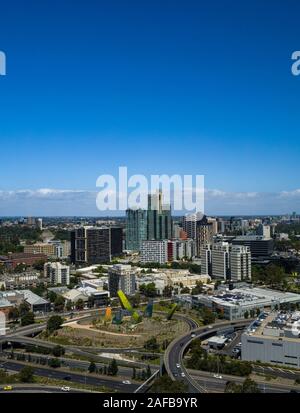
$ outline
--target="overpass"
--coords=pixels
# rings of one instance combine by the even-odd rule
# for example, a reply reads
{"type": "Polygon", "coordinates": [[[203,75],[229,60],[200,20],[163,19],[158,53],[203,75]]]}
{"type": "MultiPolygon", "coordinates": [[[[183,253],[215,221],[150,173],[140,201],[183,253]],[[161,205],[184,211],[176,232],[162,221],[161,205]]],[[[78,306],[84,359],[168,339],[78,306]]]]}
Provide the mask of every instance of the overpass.
{"type": "Polygon", "coordinates": [[[167,373],[173,381],[178,380],[177,376],[186,384],[188,385],[188,391],[191,393],[207,393],[207,389],[200,384],[189,374],[188,370],[184,367],[183,362],[184,353],[185,353],[193,340],[199,339],[203,340],[217,333],[220,333],[229,327],[233,327],[236,330],[244,328],[251,323],[252,319],[243,320],[235,321],[227,321],[221,322],[212,326],[202,326],[192,331],[195,336],[191,337],[191,332],[180,336],[179,338],[175,338],[168,347],[164,356],[164,365],[167,373]]]}

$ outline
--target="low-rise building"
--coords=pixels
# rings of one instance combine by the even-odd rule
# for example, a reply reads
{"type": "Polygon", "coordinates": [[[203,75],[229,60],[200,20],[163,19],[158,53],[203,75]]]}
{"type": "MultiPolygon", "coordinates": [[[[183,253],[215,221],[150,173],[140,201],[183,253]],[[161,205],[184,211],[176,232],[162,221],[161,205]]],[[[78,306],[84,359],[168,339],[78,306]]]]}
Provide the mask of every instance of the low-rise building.
{"type": "Polygon", "coordinates": [[[23,291],[18,291],[16,292],[24,296],[24,301],[29,305],[32,312],[47,312],[51,310],[49,301],[32,292],[31,290],[21,290],[23,291]]]}
{"type": "Polygon", "coordinates": [[[12,270],[10,269],[14,270],[19,264],[23,264],[28,266],[32,266],[32,265],[41,261],[46,261],[48,256],[42,253],[34,253],[36,254],[28,253],[10,253],[6,256],[0,256],[0,264],[4,265],[6,269],[12,270]]]}
{"type": "Polygon", "coordinates": [[[258,360],[262,362],[285,366],[285,367],[300,368],[300,312],[276,312],[271,313],[265,318],[260,318],[253,323],[242,336],[241,340],[242,344],[241,355],[242,360],[253,361],[258,360]]]}
{"type": "Polygon", "coordinates": [[[2,285],[6,290],[35,288],[41,285],[47,286],[49,280],[46,278],[41,278],[38,272],[32,271],[26,271],[22,273],[9,274],[11,273],[4,274],[0,276],[0,289],[2,285]]]}
{"type": "Polygon", "coordinates": [[[195,307],[199,307],[203,306],[208,308],[215,312],[222,314],[224,318],[230,320],[243,319],[247,313],[250,317],[250,311],[263,311],[266,309],[273,309],[278,307],[282,304],[295,304],[300,303],[300,294],[290,293],[267,289],[259,288],[243,287],[245,288],[236,288],[232,290],[225,290],[217,291],[211,295],[207,295],[203,294],[192,296],[192,305],[195,307]]]}

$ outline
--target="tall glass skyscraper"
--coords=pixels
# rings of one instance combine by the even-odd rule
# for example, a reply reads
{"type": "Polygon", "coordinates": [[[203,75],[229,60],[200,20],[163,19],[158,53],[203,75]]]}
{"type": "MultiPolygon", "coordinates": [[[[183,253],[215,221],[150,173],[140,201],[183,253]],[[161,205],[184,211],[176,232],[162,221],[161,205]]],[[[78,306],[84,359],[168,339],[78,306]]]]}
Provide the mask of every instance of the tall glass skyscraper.
{"type": "Polygon", "coordinates": [[[172,228],[171,209],[170,205],[163,205],[163,199],[162,192],[160,191],[156,193],[148,195],[148,208],[147,225],[148,229],[147,234],[147,240],[155,240],[172,239],[172,228]]]}
{"type": "Polygon", "coordinates": [[[134,210],[135,209],[128,209],[126,212],[126,250],[140,251],[142,241],[147,239],[147,210],[138,209],[134,210]]]}

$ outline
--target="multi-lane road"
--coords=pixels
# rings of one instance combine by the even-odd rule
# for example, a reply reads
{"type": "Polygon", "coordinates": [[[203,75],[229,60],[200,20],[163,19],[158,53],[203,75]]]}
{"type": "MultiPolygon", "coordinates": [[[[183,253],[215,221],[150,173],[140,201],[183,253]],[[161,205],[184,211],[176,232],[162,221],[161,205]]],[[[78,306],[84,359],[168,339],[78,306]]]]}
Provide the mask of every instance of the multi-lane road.
{"type": "MultiPolygon", "coordinates": [[[[35,375],[54,379],[63,380],[66,382],[66,386],[69,386],[68,382],[73,382],[81,384],[90,385],[97,387],[105,387],[120,392],[132,393],[141,385],[132,383],[128,384],[125,384],[117,378],[107,378],[97,377],[88,373],[84,374],[78,373],[77,372],[57,370],[50,367],[37,367],[34,365],[32,365],[35,375]],[[67,376],[68,380],[65,379],[67,376]]],[[[6,361],[2,361],[2,365],[8,370],[16,371],[20,371],[27,363],[20,362],[12,360],[6,361]]]]}
{"type": "Polygon", "coordinates": [[[194,339],[203,339],[213,335],[222,331],[229,327],[233,327],[236,329],[246,327],[252,320],[243,321],[229,322],[221,322],[213,326],[196,328],[189,333],[177,338],[170,344],[165,353],[164,360],[166,370],[169,376],[174,380],[182,380],[188,387],[188,391],[192,393],[204,393],[208,391],[203,385],[198,383],[188,372],[183,363],[183,359],[184,353],[194,339]]]}

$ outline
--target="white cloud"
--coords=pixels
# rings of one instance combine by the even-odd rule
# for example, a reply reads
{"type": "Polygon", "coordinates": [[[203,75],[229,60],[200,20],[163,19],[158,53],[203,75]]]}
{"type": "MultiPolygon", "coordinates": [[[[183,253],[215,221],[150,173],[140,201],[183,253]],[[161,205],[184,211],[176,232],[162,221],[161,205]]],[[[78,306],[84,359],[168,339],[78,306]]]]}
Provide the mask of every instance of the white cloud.
{"type": "MultiPolygon", "coordinates": [[[[40,188],[35,190],[27,189],[0,191],[0,215],[4,216],[11,215],[105,215],[115,215],[108,210],[102,213],[96,209],[96,199],[97,191],[73,189],[40,188]]],[[[205,189],[205,213],[213,215],[237,215],[272,214],[283,214],[293,211],[300,211],[300,189],[296,189],[291,191],[271,192],[228,192],[218,189],[205,189]]]]}

